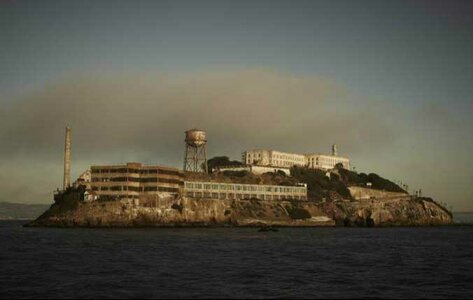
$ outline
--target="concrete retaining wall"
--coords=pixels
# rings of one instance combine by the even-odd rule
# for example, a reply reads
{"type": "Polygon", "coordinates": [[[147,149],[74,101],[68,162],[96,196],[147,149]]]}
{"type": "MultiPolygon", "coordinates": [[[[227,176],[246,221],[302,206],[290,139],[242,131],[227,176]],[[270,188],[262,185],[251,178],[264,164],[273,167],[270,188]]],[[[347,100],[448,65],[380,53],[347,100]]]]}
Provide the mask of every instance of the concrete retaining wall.
{"type": "Polygon", "coordinates": [[[352,197],[357,200],[369,199],[384,198],[406,197],[410,195],[404,193],[394,192],[390,192],[382,190],[352,186],[353,187],[348,187],[349,190],[352,197]]]}

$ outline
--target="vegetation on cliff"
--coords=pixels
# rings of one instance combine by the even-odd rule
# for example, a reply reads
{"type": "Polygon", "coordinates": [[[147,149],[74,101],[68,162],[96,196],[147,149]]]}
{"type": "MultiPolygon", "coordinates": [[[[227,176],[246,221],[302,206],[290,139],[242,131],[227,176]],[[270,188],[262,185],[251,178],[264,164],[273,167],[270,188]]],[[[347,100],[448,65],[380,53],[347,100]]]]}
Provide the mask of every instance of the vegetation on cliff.
{"type": "MultiPolygon", "coordinates": [[[[393,182],[374,173],[367,174],[354,172],[344,168],[340,163],[334,170],[328,171],[298,166],[291,167],[291,176],[287,176],[284,172],[267,173],[260,175],[256,175],[246,171],[234,171],[214,172],[209,174],[197,173],[186,173],[187,180],[202,181],[229,182],[253,184],[292,185],[299,183],[306,183],[308,188],[308,198],[315,201],[344,199],[353,200],[347,186],[366,186],[371,183],[371,188],[393,192],[408,193],[393,182]]],[[[240,165],[243,163],[236,161],[231,161],[227,156],[217,156],[208,160],[209,171],[218,166],[240,165]]]]}
{"type": "Polygon", "coordinates": [[[296,178],[287,175],[283,172],[269,172],[261,175],[257,175],[246,171],[225,171],[223,172],[216,172],[209,174],[204,173],[186,172],[185,175],[186,180],[195,181],[206,181],[228,183],[255,184],[282,185],[294,185],[299,182],[296,178]]]}
{"type": "Polygon", "coordinates": [[[208,170],[209,173],[212,173],[212,170],[217,167],[226,166],[238,166],[243,165],[243,163],[239,161],[231,160],[226,156],[217,156],[207,160],[208,170]]]}
{"type": "Polygon", "coordinates": [[[340,179],[347,185],[365,186],[369,183],[371,184],[371,188],[376,189],[392,192],[407,193],[406,191],[393,182],[387,179],[383,178],[377,174],[373,173],[366,174],[364,173],[359,173],[345,169],[339,165],[337,165],[337,170],[340,175],[340,179]]]}
{"type": "Polygon", "coordinates": [[[374,173],[367,174],[363,173],[358,173],[345,169],[341,165],[337,165],[335,169],[331,171],[326,171],[318,169],[312,169],[305,167],[295,166],[291,168],[291,176],[299,181],[307,184],[308,190],[308,198],[314,200],[321,200],[324,198],[328,200],[336,198],[340,196],[345,199],[353,200],[349,190],[348,191],[348,186],[364,186],[366,187],[369,182],[371,184],[371,188],[381,190],[392,192],[407,193],[406,191],[393,182],[374,173]]]}
{"type": "Polygon", "coordinates": [[[312,169],[305,167],[295,166],[291,168],[291,176],[295,178],[298,182],[302,182],[307,184],[308,192],[308,199],[313,200],[320,201],[324,199],[330,199],[335,198],[339,196],[346,199],[351,199],[351,195],[344,182],[335,174],[327,176],[327,172],[319,169],[312,169]]]}

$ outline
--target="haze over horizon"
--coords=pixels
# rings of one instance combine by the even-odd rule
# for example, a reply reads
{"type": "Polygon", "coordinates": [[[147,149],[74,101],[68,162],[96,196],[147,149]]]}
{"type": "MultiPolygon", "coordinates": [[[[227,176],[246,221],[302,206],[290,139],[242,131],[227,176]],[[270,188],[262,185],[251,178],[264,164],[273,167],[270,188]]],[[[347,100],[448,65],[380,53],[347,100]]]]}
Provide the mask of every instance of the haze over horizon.
{"type": "Polygon", "coordinates": [[[412,190],[422,188],[423,194],[450,205],[457,211],[473,211],[473,142],[471,138],[473,127],[473,4],[466,1],[139,1],[1,1],[0,6],[0,166],[3,171],[0,176],[1,201],[28,203],[47,203],[52,201],[52,190],[61,186],[65,125],[72,126],[72,170],[74,179],[92,164],[138,161],[148,164],[161,164],[181,167],[184,153],[184,131],[195,126],[208,131],[208,156],[225,155],[240,160],[241,152],[249,148],[265,148],[298,153],[316,152],[329,153],[331,144],[337,143],[341,155],[349,157],[357,171],[377,173],[393,181],[403,180],[412,190]]]}

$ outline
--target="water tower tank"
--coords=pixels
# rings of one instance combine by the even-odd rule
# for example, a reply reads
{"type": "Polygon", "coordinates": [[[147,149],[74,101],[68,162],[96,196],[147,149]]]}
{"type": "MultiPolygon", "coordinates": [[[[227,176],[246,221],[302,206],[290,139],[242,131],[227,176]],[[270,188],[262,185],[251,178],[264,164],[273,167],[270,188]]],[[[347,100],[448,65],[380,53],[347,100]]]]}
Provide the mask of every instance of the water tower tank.
{"type": "Polygon", "coordinates": [[[191,146],[198,147],[202,146],[202,145],[206,144],[207,141],[206,136],[206,132],[202,130],[196,129],[192,129],[185,132],[186,136],[185,140],[186,144],[191,146]]]}

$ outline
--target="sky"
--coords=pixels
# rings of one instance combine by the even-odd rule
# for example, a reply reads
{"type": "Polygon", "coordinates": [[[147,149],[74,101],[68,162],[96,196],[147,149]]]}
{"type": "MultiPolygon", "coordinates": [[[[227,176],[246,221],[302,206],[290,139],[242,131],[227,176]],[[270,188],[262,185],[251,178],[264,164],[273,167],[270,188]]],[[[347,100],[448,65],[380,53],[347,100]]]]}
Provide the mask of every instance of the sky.
{"type": "Polygon", "coordinates": [[[328,153],[333,142],[338,145],[340,155],[349,157],[358,172],[376,172],[394,181],[408,184],[411,192],[417,189],[457,211],[473,211],[473,17],[473,1],[463,1],[129,1],[26,1],[0,0],[0,177],[1,201],[29,203],[51,203],[53,190],[62,185],[64,129],[67,123],[72,127],[72,173],[74,178],[91,165],[134,161],[182,167],[184,152],[184,130],[195,127],[208,131],[208,156],[225,155],[238,160],[245,149],[266,148],[299,153],[317,152],[328,153]]]}

